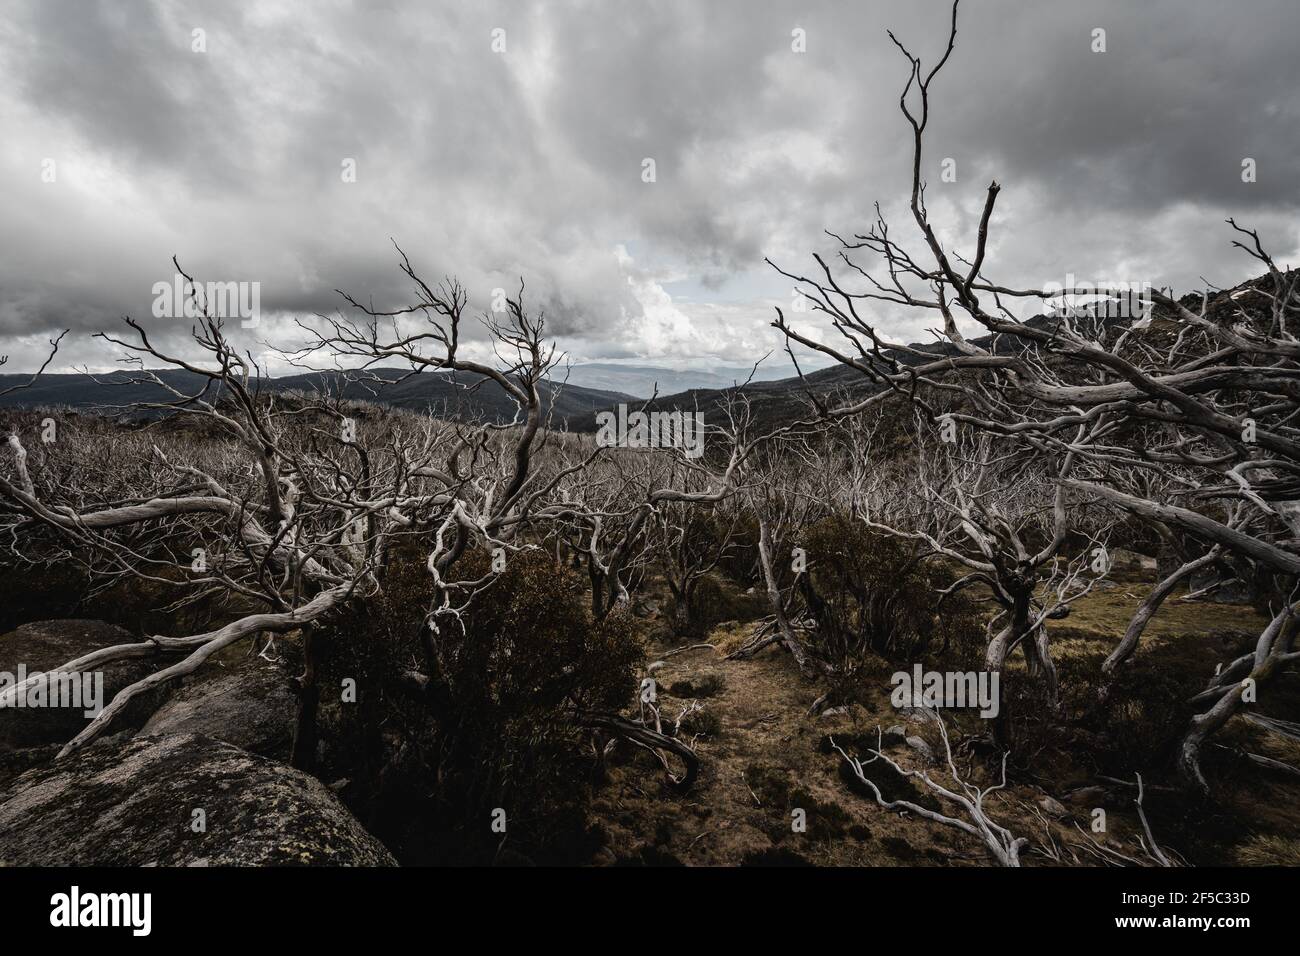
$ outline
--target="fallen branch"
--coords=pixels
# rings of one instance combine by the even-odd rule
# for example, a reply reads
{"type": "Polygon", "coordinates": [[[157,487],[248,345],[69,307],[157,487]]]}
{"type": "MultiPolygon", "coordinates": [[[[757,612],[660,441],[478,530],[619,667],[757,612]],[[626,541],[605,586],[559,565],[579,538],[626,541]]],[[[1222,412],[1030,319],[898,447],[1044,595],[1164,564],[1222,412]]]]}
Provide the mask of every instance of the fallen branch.
{"type": "Polygon", "coordinates": [[[905,770],[881,750],[881,730],[877,728],[878,744],[867,763],[882,760],[901,776],[921,781],[929,790],[963,810],[969,821],[935,811],[905,800],[885,800],[878,786],[863,771],[864,762],[850,756],[830,738],[831,746],[843,757],[858,779],[872,791],[878,804],[885,810],[910,812],[937,823],[964,831],[981,839],[988,850],[1002,866],[1020,867],[1019,852],[1029,842],[1026,838],[1013,836],[1009,830],[989,817],[983,804],[988,795],[1004,788],[1007,753],[1003,754],[1000,782],[994,786],[982,789],[961,779],[955,764],[945,725],[936,712],[935,716],[941,732],[949,773],[961,792],[950,789],[935,781],[925,771],[905,770]]]}
{"type": "Polygon", "coordinates": [[[669,651],[662,655],[665,659],[674,655],[700,649],[708,648],[716,651],[716,646],[711,643],[704,642],[695,644],[683,646],[669,651]]]}
{"type": "Polygon", "coordinates": [[[697,778],[700,764],[699,756],[687,745],[681,741],[623,717],[610,714],[583,714],[578,721],[581,726],[600,729],[644,747],[654,753],[664,769],[672,788],[683,793],[689,791],[697,778]],[[685,767],[685,772],[679,776],[672,771],[667,760],[663,755],[664,750],[673,754],[681,760],[685,767]]]}

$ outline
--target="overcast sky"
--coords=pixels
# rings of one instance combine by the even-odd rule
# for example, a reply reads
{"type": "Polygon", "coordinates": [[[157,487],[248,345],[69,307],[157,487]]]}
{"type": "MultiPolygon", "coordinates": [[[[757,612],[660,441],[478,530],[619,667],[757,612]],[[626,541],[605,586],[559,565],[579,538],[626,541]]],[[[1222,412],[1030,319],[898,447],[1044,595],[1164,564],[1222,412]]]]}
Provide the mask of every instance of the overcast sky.
{"type": "MultiPolygon", "coordinates": [[[[188,322],[151,316],[155,283],[172,279],[171,255],[200,280],[260,282],[261,325],[238,333],[253,351],[292,340],[293,318],[338,309],[337,287],[386,307],[410,301],[391,242],[399,242],[425,277],[459,276],[478,308],[521,278],[571,360],[707,367],[751,362],[780,343],[768,322],[791,298],[789,285],[762,263],[765,254],[794,271],[808,267],[812,251],[833,248],[823,231],[865,231],[876,199],[906,237],[898,202],[907,183],[910,141],[896,103],[907,65],[885,36],[888,27],[928,61],[943,47],[948,0],[811,2],[456,2],[286,3],[6,0],[0,14],[0,353],[11,355],[5,372],[34,369],[52,332],[73,329],[55,367],[112,368],[115,356],[90,334],[136,316],[168,347],[183,351],[188,322]],[[644,159],[654,159],[656,182],[643,182],[644,159]],[[794,30],[805,31],[806,53],[792,50],[794,30]]],[[[1184,290],[1206,279],[1228,286],[1251,274],[1250,261],[1230,248],[1227,215],[1256,227],[1281,263],[1299,259],[1300,5],[1293,0],[1092,0],[1081,2],[965,0],[956,52],[936,84],[926,166],[932,213],[944,236],[966,250],[990,178],[1003,184],[987,272],[1007,285],[1096,280],[1150,281],[1184,290]],[[939,181],[943,159],[955,159],[956,183],[939,181]],[[1256,160],[1257,182],[1241,181],[1245,157],[1256,160]],[[1093,52],[1093,29],[1105,29],[1106,52],[1093,52]]],[[[900,338],[924,338],[925,319],[881,311],[882,325],[900,338]]]]}

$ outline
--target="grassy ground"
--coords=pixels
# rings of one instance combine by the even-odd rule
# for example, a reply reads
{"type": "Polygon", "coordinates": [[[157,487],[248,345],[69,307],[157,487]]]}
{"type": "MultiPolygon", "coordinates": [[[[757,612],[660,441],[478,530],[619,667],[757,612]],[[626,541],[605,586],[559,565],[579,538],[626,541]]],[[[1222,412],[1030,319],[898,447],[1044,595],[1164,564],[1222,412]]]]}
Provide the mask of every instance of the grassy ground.
{"type": "MultiPolygon", "coordinates": [[[[622,752],[593,807],[593,818],[609,838],[597,862],[662,864],[983,865],[990,861],[979,839],[907,814],[887,813],[847,777],[841,757],[829,748],[829,737],[860,757],[878,728],[900,724],[942,753],[936,728],[921,715],[908,719],[889,703],[888,664],[868,674],[862,705],[831,717],[806,714],[820,687],[802,679],[784,652],[772,648],[752,661],[724,662],[723,655],[746,638],[749,625],[732,623],[716,627],[706,639],[716,647],[666,655],[677,639],[651,646],[649,660],[665,659],[657,673],[662,714],[671,719],[691,699],[699,700],[706,715],[697,744],[703,771],[692,793],[679,797],[664,787],[658,766],[643,752],[622,752]],[[795,832],[791,811],[805,810],[806,831],[795,832]]],[[[1013,770],[1011,784],[986,802],[992,817],[1033,842],[1024,865],[1101,865],[1089,838],[1130,856],[1143,858],[1132,788],[1104,779],[1106,769],[1131,781],[1134,769],[1144,771],[1147,816],[1161,845],[1195,864],[1300,864],[1300,786],[1216,747],[1204,763],[1217,788],[1213,807],[1192,807],[1172,789],[1159,739],[1175,740],[1185,717],[1165,714],[1202,687],[1216,665],[1251,646],[1266,620],[1249,607],[1172,601],[1151,625],[1101,731],[1062,732],[1044,745],[1044,756],[1032,770],[1013,770]],[[1090,825],[1096,807],[1106,810],[1106,833],[1094,833],[1090,825]],[[1099,742],[1114,749],[1098,755],[1099,742]]],[[[1102,660],[1110,652],[1149,584],[1131,579],[1092,594],[1053,630],[1053,648],[1065,685],[1075,688],[1070,723],[1080,723],[1102,660]]],[[[1300,748],[1236,720],[1222,736],[1221,744],[1300,764],[1300,748]]],[[[1260,711],[1293,720],[1300,714],[1300,679],[1288,675],[1261,692],[1260,711]]],[[[957,763],[986,785],[994,759],[966,756],[957,763]]],[[[950,720],[952,739],[982,731],[979,719],[964,716],[950,720]]],[[[916,750],[903,744],[889,751],[904,767],[926,767],[916,750]]],[[[897,776],[878,764],[867,770],[883,786],[899,786],[897,776]]]]}

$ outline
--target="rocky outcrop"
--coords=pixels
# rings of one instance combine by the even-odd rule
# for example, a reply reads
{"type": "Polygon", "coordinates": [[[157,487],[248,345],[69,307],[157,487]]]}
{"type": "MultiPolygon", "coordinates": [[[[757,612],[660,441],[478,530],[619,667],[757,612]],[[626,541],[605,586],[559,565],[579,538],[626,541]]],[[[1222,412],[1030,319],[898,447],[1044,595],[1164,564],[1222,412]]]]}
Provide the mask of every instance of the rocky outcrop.
{"type": "MultiPolygon", "coordinates": [[[[0,636],[0,671],[15,677],[21,666],[29,674],[48,671],[104,647],[142,641],[119,627],[92,620],[62,619],[28,623],[0,636]]],[[[90,720],[83,706],[0,707],[0,750],[65,743],[77,734],[90,720]]],[[[118,691],[148,675],[164,662],[153,656],[113,662],[102,668],[102,705],[107,705],[118,691]]],[[[140,726],[165,695],[165,689],[158,689],[136,698],[116,722],[117,727],[140,726]]]]}
{"type": "Polygon", "coordinates": [[[378,866],[395,865],[391,854],[353,818],[332,793],[316,779],[284,765],[244,752],[229,744],[190,734],[135,738],[121,743],[102,743],[24,773],[0,792],[0,863],[11,865],[347,865],[378,866]]]}
{"type": "Polygon", "coordinates": [[[297,698],[287,673],[281,665],[255,657],[227,667],[215,663],[199,670],[157,710],[140,731],[140,736],[185,733],[199,734],[232,744],[252,753],[286,761],[290,755],[297,710],[297,698]]]}
{"type": "Polygon", "coordinates": [[[1111,572],[1123,574],[1151,574],[1157,570],[1158,562],[1157,558],[1148,556],[1126,549],[1116,548],[1109,553],[1110,567],[1111,572]]]}

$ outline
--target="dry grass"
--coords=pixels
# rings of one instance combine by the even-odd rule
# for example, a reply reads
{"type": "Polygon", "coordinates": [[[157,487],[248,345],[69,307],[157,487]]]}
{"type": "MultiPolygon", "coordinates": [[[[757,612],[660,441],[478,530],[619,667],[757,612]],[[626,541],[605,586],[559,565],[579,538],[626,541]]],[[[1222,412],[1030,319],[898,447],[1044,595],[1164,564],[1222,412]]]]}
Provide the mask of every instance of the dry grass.
{"type": "MultiPolygon", "coordinates": [[[[874,740],[876,727],[906,722],[889,704],[887,681],[870,691],[867,705],[842,716],[812,718],[805,711],[819,692],[817,684],[803,681],[785,654],[773,648],[751,661],[726,662],[714,651],[707,649],[674,655],[657,674],[662,688],[686,680],[696,684],[721,675],[722,690],[702,702],[718,719],[718,733],[697,743],[704,762],[700,780],[690,795],[676,796],[662,786],[655,764],[635,752],[611,768],[610,781],[597,793],[592,815],[609,837],[604,862],[704,865],[806,864],[840,866],[983,865],[989,861],[977,840],[907,815],[889,814],[850,789],[841,773],[841,759],[825,745],[828,734],[847,745],[874,740]],[[807,832],[793,832],[791,811],[798,807],[806,812],[807,832]]],[[[990,801],[995,815],[1027,830],[1042,826],[1025,803],[1042,796],[1034,787],[1016,786],[990,801]]],[[[664,715],[675,715],[678,701],[661,691],[664,715]]],[[[908,734],[933,735],[923,722],[907,722],[908,734]]],[[[914,758],[905,752],[896,756],[906,765],[914,758]]],[[[1053,830],[1061,837],[1065,831],[1054,822],[1053,830]]]]}
{"type": "Polygon", "coordinates": [[[1234,863],[1245,866],[1300,866],[1300,837],[1269,835],[1261,835],[1252,838],[1238,849],[1234,856],[1234,863]]]}

